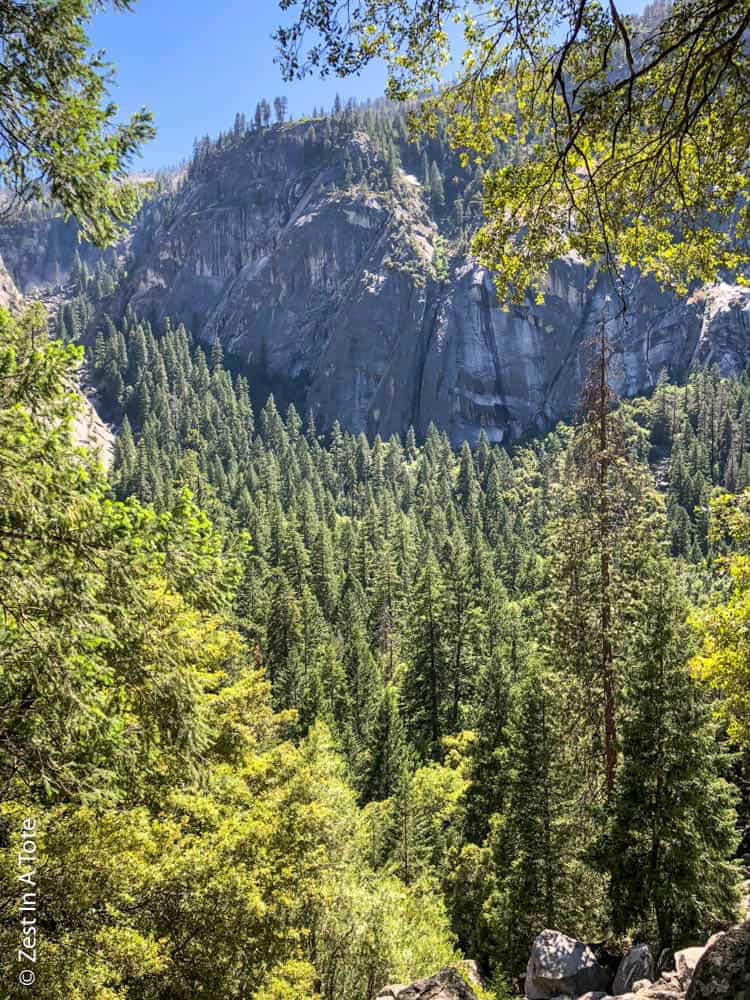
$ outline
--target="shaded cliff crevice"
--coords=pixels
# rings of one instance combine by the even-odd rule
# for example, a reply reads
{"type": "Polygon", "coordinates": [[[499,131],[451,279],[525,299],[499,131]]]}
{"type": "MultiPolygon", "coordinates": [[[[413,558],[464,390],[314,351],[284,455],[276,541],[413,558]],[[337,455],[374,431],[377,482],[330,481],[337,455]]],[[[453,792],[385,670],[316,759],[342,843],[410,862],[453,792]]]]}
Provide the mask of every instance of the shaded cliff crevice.
{"type": "Polygon", "coordinates": [[[427,292],[420,333],[417,342],[416,360],[413,383],[414,387],[411,405],[411,416],[409,425],[414,427],[419,434],[424,434],[433,418],[423,414],[423,394],[427,363],[437,330],[440,304],[437,296],[432,296],[427,292]]]}
{"type": "Polygon", "coordinates": [[[503,393],[501,365],[491,319],[491,309],[490,300],[486,283],[482,280],[481,287],[481,301],[479,305],[479,324],[486,347],[491,357],[495,373],[494,388],[495,393],[501,397],[503,393]]]}

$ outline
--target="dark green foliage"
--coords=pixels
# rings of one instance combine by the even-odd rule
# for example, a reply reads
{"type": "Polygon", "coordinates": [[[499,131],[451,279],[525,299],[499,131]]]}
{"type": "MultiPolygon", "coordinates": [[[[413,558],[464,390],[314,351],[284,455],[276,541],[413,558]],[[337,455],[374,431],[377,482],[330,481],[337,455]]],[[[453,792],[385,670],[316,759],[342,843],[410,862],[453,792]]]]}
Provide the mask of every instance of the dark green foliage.
{"type": "MultiPolygon", "coordinates": [[[[23,3],[4,1],[0,7],[0,38],[3,50],[3,85],[0,100],[0,169],[5,190],[22,201],[41,200],[54,203],[76,218],[84,236],[101,247],[116,242],[137,210],[141,196],[136,186],[124,180],[134,154],[155,134],[151,114],[142,108],[126,122],[116,123],[118,109],[108,98],[113,73],[100,52],[92,52],[86,30],[91,19],[110,4],[103,0],[83,0],[51,4],[43,0],[27,0],[23,3]]],[[[132,0],[112,0],[111,6],[120,11],[131,9],[132,0]]]]}
{"type": "Polygon", "coordinates": [[[91,349],[93,369],[111,412],[122,420],[112,477],[117,496],[137,495],[168,511],[186,485],[227,533],[246,529],[253,540],[233,607],[239,629],[271,680],[275,707],[296,710],[288,732],[299,739],[321,718],[335,733],[371,825],[372,859],[410,884],[426,881],[445,895],[461,944],[488,967],[518,975],[531,940],[543,925],[557,922],[583,937],[600,938],[613,927],[681,941],[705,918],[728,913],[733,889],[700,874],[707,865],[720,874],[732,850],[731,803],[721,777],[723,765],[696,689],[686,673],[685,606],[674,601],[663,608],[641,581],[654,559],[687,577],[695,594],[709,586],[708,511],[694,505],[744,467],[746,382],[698,372],[679,390],[662,379],[652,399],[621,404],[610,483],[614,676],[617,686],[617,785],[609,806],[602,795],[600,693],[590,662],[598,646],[595,510],[588,480],[577,471],[587,430],[564,428],[510,454],[484,438],[456,455],[445,435],[431,425],[421,445],[414,434],[370,441],[344,432],[336,423],[323,438],[310,418],[267,397],[255,420],[246,378],[230,374],[220,349],[196,344],[184,328],[155,330],[129,313],[120,328],[105,322],[91,349]],[[702,794],[673,774],[675,828],[663,838],[685,860],[666,895],[656,885],[670,865],[659,867],[649,896],[614,888],[647,863],[641,853],[641,825],[652,821],[651,777],[638,787],[649,745],[636,737],[663,722],[669,761],[694,760],[702,794]],[[670,634],[683,659],[669,658],[670,685],[649,695],[658,636],[670,634]],[[648,474],[647,458],[666,502],[666,515],[648,474]],[[656,926],[656,914],[667,907],[670,934],[656,926]]]}
{"type": "Polygon", "coordinates": [[[664,558],[651,557],[641,576],[641,626],[633,636],[628,675],[621,706],[622,760],[610,821],[600,846],[605,869],[610,872],[613,924],[619,934],[633,928],[662,947],[673,947],[683,940],[702,939],[704,929],[732,919],[737,907],[737,870],[727,862],[737,844],[733,798],[722,774],[728,773],[727,761],[721,757],[704,692],[698,688],[685,663],[692,645],[685,622],[686,603],[680,587],[664,558]]]}

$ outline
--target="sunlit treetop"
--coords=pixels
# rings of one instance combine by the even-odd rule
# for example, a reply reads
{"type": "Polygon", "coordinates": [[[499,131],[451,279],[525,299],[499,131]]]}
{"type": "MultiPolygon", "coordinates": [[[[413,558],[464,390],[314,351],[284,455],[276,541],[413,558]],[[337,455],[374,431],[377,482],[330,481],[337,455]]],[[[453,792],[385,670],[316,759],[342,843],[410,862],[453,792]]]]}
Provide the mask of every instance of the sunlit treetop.
{"type": "Polygon", "coordinates": [[[621,280],[630,264],[684,293],[692,281],[711,281],[724,274],[742,282],[750,224],[748,157],[750,150],[750,1],[690,0],[653,4],[639,17],[621,15],[615,3],[603,4],[593,0],[521,0],[509,3],[453,0],[280,0],[281,8],[295,17],[277,32],[282,69],[287,79],[317,72],[349,76],[377,57],[388,63],[390,97],[414,103],[413,126],[425,129],[444,117],[452,142],[471,160],[485,161],[500,150],[502,165],[486,171],[484,194],[486,222],[472,245],[482,264],[496,271],[499,296],[520,299],[527,287],[541,287],[550,261],[571,251],[606,268],[621,280]],[[459,68],[446,84],[446,68],[452,59],[459,68]],[[459,36],[461,52],[451,50],[451,40],[459,36]]]}
{"type": "Polygon", "coordinates": [[[19,200],[51,200],[78,220],[83,236],[102,246],[114,242],[139,205],[139,189],[125,180],[131,159],[142,143],[154,135],[150,114],[143,109],[124,124],[115,124],[117,107],[107,99],[113,72],[101,53],[91,52],[85,28],[95,12],[109,6],[129,11],[133,0],[0,0],[0,185],[4,190],[5,211],[10,213],[19,200]]]}

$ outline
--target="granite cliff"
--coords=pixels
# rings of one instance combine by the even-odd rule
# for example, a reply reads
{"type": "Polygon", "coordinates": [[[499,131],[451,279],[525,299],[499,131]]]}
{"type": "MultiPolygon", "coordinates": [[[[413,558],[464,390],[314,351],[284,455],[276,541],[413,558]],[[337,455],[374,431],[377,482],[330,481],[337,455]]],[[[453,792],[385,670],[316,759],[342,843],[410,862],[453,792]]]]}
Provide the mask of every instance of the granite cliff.
{"type": "MultiPolygon", "coordinates": [[[[491,440],[506,441],[546,428],[575,412],[589,343],[602,314],[607,315],[617,389],[625,396],[649,391],[664,368],[674,380],[683,378],[691,365],[717,363],[724,374],[742,369],[750,356],[750,292],[727,284],[697,291],[687,300],[678,299],[640,276],[632,276],[626,316],[615,320],[608,283],[580,261],[566,258],[552,266],[541,306],[530,300],[504,311],[497,300],[491,276],[470,261],[451,214],[451,194],[469,182],[454,169],[444,209],[438,212],[415,176],[420,161],[402,144],[399,166],[388,162],[381,145],[355,123],[333,130],[319,119],[317,133],[308,121],[230,137],[204,149],[175,189],[154,198],[143,212],[130,241],[128,275],[107,310],[115,313],[129,305],[151,319],[181,321],[273,380],[289,382],[301,411],[313,410],[320,427],[329,428],[336,419],[347,429],[386,436],[412,425],[422,434],[432,420],[456,442],[475,440],[483,428],[491,440]]],[[[9,271],[22,289],[66,272],[71,254],[68,234],[59,221],[37,224],[37,254],[44,266],[30,264],[34,240],[28,229],[2,232],[0,249],[9,271]]]]}

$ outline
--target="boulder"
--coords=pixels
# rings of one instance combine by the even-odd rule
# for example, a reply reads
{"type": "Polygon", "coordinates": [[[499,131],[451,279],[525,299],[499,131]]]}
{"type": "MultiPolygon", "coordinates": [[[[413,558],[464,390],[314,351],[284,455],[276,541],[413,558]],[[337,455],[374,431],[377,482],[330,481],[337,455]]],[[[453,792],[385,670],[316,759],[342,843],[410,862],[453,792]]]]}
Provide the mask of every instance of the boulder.
{"type": "Polygon", "coordinates": [[[728,931],[717,938],[711,946],[707,947],[694,968],[687,992],[687,1000],[750,1000],[750,921],[728,931]]]}
{"type": "Polygon", "coordinates": [[[555,930],[544,930],[534,941],[527,969],[525,984],[525,995],[530,1000],[542,1000],[561,995],[578,997],[591,992],[609,993],[612,982],[610,972],[598,963],[592,949],[584,943],[555,930]]]}
{"type": "Polygon", "coordinates": [[[684,1000],[685,995],[681,987],[666,983],[662,981],[657,981],[638,993],[639,994],[632,994],[634,1000],[684,1000]]]}
{"type": "Polygon", "coordinates": [[[617,970],[613,985],[613,994],[621,995],[631,992],[637,992],[633,987],[635,982],[641,980],[653,981],[654,977],[654,960],[648,945],[642,944],[630,949],[623,958],[617,970]]]}
{"type": "Polygon", "coordinates": [[[682,989],[680,975],[675,970],[671,971],[666,971],[661,974],[660,981],[664,982],[669,985],[672,985],[678,988],[682,989]]]}
{"type": "Polygon", "coordinates": [[[687,988],[696,967],[700,959],[706,950],[706,947],[689,947],[681,950],[675,953],[675,968],[684,987],[687,988]]]}
{"type": "Polygon", "coordinates": [[[396,997],[400,1000],[478,1000],[474,992],[455,968],[449,967],[432,976],[407,986],[398,985],[385,987],[378,995],[377,1000],[391,1000],[396,997]]]}
{"type": "Polygon", "coordinates": [[[675,968],[675,959],[674,952],[668,948],[664,948],[661,952],[657,964],[657,973],[660,974],[665,971],[673,971],[675,968]]]}
{"type": "Polygon", "coordinates": [[[471,959],[466,959],[457,963],[457,968],[463,975],[470,985],[484,988],[486,984],[481,973],[478,965],[476,961],[471,959]]]}

